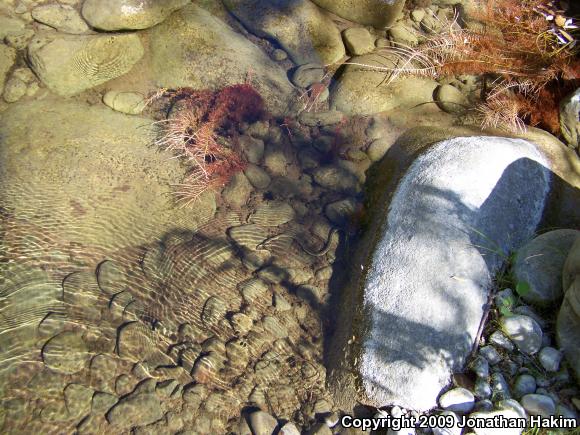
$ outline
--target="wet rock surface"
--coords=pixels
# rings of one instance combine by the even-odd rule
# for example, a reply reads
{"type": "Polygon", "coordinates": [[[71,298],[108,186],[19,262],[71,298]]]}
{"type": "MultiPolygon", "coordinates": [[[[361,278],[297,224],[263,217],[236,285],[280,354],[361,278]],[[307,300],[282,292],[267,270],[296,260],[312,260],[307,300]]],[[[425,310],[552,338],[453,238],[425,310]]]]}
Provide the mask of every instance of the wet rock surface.
{"type": "Polygon", "coordinates": [[[72,36],[53,36],[39,37],[32,40],[28,47],[28,51],[31,67],[43,83],[56,94],[67,97],[74,95],[127,73],[144,54],[144,49],[137,35],[131,34],[106,36],[102,35],[72,36]]]}
{"type": "Polygon", "coordinates": [[[82,14],[85,20],[94,28],[107,31],[112,31],[134,29],[146,29],[160,23],[168,17],[171,13],[187,4],[188,0],[124,0],[120,1],[114,0],[88,0],[83,2],[82,10],[82,14]]]}
{"type": "Polygon", "coordinates": [[[297,65],[309,63],[330,64],[337,62],[345,56],[345,50],[339,32],[330,18],[319,10],[314,4],[307,0],[272,2],[261,0],[227,0],[225,3],[229,10],[248,27],[251,31],[259,36],[266,37],[276,40],[297,65]]]}

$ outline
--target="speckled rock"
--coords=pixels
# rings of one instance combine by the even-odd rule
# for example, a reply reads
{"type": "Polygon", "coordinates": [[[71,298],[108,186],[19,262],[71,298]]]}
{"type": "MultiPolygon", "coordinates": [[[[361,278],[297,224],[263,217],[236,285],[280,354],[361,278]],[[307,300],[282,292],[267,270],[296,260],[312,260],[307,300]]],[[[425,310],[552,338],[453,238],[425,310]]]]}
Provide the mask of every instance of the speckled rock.
{"type": "Polygon", "coordinates": [[[308,0],[285,0],[273,2],[268,0],[226,0],[224,3],[237,18],[256,35],[277,41],[297,65],[313,62],[324,64],[331,64],[340,60],[346,53],[338,30],[329,16],[325,14],[308,0]]]}
{"type": "Polygon", "coordinates": [[[142,56],[144,50],[139,38],[136,34],[119,34],[117,35],[78,35],[72,36],[60,35],[47,38],[33,38],[28,47],[28,55],[31,67],[40,79],[49,89],[58,94],[66,97],[74,95],[127,73],[142,56]]]}
{"type": "Polygon", "coordinates": [[[160,23],[164,20],[173,12],[189,3],[189,0],[85,0],[82,9],[82,14],[85,19],[91,26],[101,30],[113,31],[116,30],[143,29],[148,28],[160,23]]]}

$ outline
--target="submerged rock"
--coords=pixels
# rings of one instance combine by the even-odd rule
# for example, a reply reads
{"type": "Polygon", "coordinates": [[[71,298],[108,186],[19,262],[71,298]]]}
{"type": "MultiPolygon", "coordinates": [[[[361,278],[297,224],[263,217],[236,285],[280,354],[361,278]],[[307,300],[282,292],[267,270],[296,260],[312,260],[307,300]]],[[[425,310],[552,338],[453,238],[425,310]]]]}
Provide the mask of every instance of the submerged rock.
{"type": "Polygon", "coordinates": [[[161,24],[147,31],[150,38],[152,78],[158,87],[167,88],[192,87],[196,89],[218,89],[228,85],[245,83],[250,73],[253,85],[262,96],[267,107],[274,115],[287,113],[290,102],[295,100],[295,92],[287,78],[285,71],[265,54],[261,49],[223,22],[195,4],[190,4],[172,15],[161,24]]]}
{"type": "Polygon", "coordinates": [[[504,256],[530,238],[539,223],[549,191],[550,165],[534,144],[523,140],[497,137],[460,137],[436,143],[420,154],[402,177],[392,200],[373,213],[385,213],[367,237],[378,241],[362,245],[363,259],[370,247],[374,248],[367,263],[361,262],[365,276],[354,279],[353,288],[362,288],[363,305],[343,317],[343,325],[356,319],[354,329],[340,338],[356,336],[358,344],[351,349],[360,353],[356,376],[338,369],[333,372],[331,386],[336,389],[335,397],[347,406],[354,397],[366,404],[383,406],[393,404],[416,410],[426,410],[433,407],[442,388],[448,384],[451,373],[462,369],[475,339],[494,274],[502,264],[504,256]],[[364,391],[356,395],[348,386],[361,382],[364,391]]]}
{"type": "Polygon", "coordinates": [[[28,46],[28,55],[31,67],[42,82],[52,91],[64,97],[72,96],[127,73],[144,54],[144,50],[138,36],[134,34],[120,34],[118,35],[62,35],[47,37],[38,37],[33,39],[28,46]]]}
{"type": "Polygon", "coordinates": [[[147,104],[143,95],[135,92],[128,92],[108,91],[103,97],[103,102],[112,109],[122,113],[134,115],[140,114],[143,111],[147,104]]]}
{"type": "Polygon", "coordinates": [[[57,4],[47,4],[45,5],[37,6],[32,11],[32,17],[37,21],[65,33],[76,34],[80,34],[88,32],[89,28],[84,20],[82,19],[77,10],[70,6],[57,4]]]}
{"type": "Polygon", "coordinates": [[[12,67],[16,59],[16,50],[12,48],[2,44],[0,44],[0,93],[3,89],[8,73],[12,67]]]}
{"type": "Polygon", "coordinates": [[[330,92],[330,102],[331,108],[349,115],[370,115],[382,112],[404,109],[410,109],[424,104],[433,102],[433,93],[438,84],[432,79],[417,77],[404,77],[404,79],[394,79],[389,85],[385,82],[390,72],[372,68],[385,66],[390,67],[395,66],[396,61],[388,58],[383,55],[373,54],[361,55],[350,59],[344,70],[331,87],[330,92]]]}
{"type": "Polygon", "coordinates": [[[285,0],[273,2],[269,0],[226,0],[225,3],[229,10],[252,32],[259,36],[274,39],[289,54],[293,61],[299,65],[309,63],[331,64],[340,60],[345,54],[345,49],[338,30],[333,21],[317,7],[308,0],[285,0]]]}
{"type": "Polygon", "coordinates": [[[314,3],[323,8],[346,19],[362,24],[369,25],[379,28],[384,28],[392,25],[399,16],[402,11],[404,4],[404,0],[358,0],[355,2],[351,0],[313,0],[314,3]]]}
{"type": "Polygon", "coordinates": [[[168,17],[173,12],[189,3],[189,0],[85,0],[82,9],[82,14],[86,21],[93,27],[102,30],[112,31],[116,30],[145,29],[160,23],[168,17]]]}

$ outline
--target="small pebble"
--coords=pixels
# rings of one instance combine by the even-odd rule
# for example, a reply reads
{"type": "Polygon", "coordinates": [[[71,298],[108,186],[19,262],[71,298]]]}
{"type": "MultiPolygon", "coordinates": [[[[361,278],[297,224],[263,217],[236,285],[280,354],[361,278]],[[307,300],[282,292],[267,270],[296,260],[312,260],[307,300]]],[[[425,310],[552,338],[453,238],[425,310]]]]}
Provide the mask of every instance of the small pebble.
{"type": "Polygon", "coordinates": [[[277,61],[282,61],[287,59],[288,57],[287,53],[284,50],[280,49],[275,49],[272,53],[272,58],[277,61]]]}
{"type": "Polygon", "coordinates": [[[492,365],[498,364],[501,360],[501,357],[497,351],[493,346],[488,346],[483,347],[479,349],[479,353],[492,365]]]}
{"type": "Polygon", "coordinates": [[[391,409],[390,413],[392,417],[398,419],[402,417],[403,413],[400,407],[396,406],[395,406],[391,409]]]}
{"type": "Polygon", "coordinates": [[[509,387],[503,375],[499,373],[493,373],[490,378],[491,382],[492,394],[492,401],[496,402],[501,400],[510,399],[510,394],[509,387]]]}
{"type": "Polygon", "coordinates": [[[488,360],[481,356],[479,356],[473,360],[470,366],[471,370],[478,376],[476,377],[487,378],[489,375],[489,364],[488,360]]]}
{"type": "Polygon", "coordinates": [[[514,350],[514,346],[512,342],[500,331],[494,331],[489,338],[489,342],[497,346],[510,352],[514,350]]]}
{"type": "Polygon", "coordinates": [[[559,368],[562,357],[562,353],[556,349],[552,347],[544,347],[539,353],[538,358],[541,364],[545,369],[546,371],[553,372],[558,372],[559,368]]]}
{"type": "Polygon", "coordinates": [[[479,412],[487,412],[492,410],[493,408],[493,404],[490,399],[485,399],[479,401],[475,403],[474,411],[479,412]]]}
{"type": "Polygon", "coordinates": [[[518,398],[518,399],[525,395],[529,394],[533,394],[536,390],[536,381],[534,377],[528,374],[524,374],[517,377],[514,386],[513,391],[514,397],[518,398]]]}
{"type": "Polygon", "coordinates": [[[525,418],[526,418],[526,414],[525,410],[520,403],[513,399],[507,399],[499,402],[498,401],[497,407],[500,409],[510,409],[516,412],[520,417],[525,418]]]}
{"type": "Polygon", "coordinates": [[[444,410],[462,413],[468,413],[473,409],[475,400],[474,395],[468,390],[464,388],[455,388],[448,391],[439,398],[439,404],[444,410]]]}
{"type": "Polygon", "coordinates": [[[543,332],[540,326],[532,317],[521,315],[502,316],[499,321],[503,332],[505,333],[518,348],[522,352],[528,354],[534,354],[541,349],[543,332]]]}
{"type": "Polygon", "coordinates": [[[490,385],[489,384],[486,380],[482,378],[478,378],[475,384],[474,391],[475,396],[479,399],[486,399],[490,398],[492,394],[492,390],[490,385]]]}
{"type": "Polygon", "coordinates": [[[533,415],[539,415],[544,417],[548,417],[555,414],[556,408],[554,401],[549,396],[538,394],[529,394],[524,396],[523,396],[520,402],[528,414],[533,415]]]}

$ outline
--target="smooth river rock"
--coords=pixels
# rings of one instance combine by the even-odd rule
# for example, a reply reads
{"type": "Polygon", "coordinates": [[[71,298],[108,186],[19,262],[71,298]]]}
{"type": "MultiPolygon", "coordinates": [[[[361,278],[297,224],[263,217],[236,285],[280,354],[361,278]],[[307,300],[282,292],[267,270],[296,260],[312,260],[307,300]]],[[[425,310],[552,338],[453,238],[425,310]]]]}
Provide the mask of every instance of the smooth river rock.
{"type": "Polygon", "coordinates": [[[273,39],[285,50],[296,64],[300,65],[308,63],[331,64],[340,60],[345,54],[345,50],[339,31],[330,17],[308,0],[285,0],[273,2],[269,0],[225,0],[226,7],[252,32],[261,37],[273,39]]]}
{"type": "Polygon", "coordinates": [[[189,3],[189,0],[85,0],[82,9],[82,14],[86,21],[94,28],[108,31],[138,29],[145,29],[160,23],[165,19],[173,12],[189,3]]]}
{"type": "Polygon", "coordinates": [[[580,231],[572,229],[561,229],[544,233],[522,247],[517,253],[513,270],[514,276],[518,282],[524,282],[528,284],[529,290],[521,294],[522,299],[528,303],[543,306],[559,302],[563,296],[562,279],[562,271],[569,252],[576,239],[580,236],[580,231]]]}
{"type": "Polygon", "coordinates": [[[156,86],[162,88],[192,87],[196,89],[220,89],[228,85],[250,82],[263,97],[267,109],[276,116],[287,113],[288,109],[296,99],[296,94],[283,69],[267,56],[263,50],[219,19],[195,4],[190,4],[173,14],[161,24],[147,31],[150,39],[151,59],[151,75],[156,86]]]}
{"type": "Polygon", "coordinates": [[[433,104],[433,95],[438,83],[428,78],[410,76],[393,80],[391,83],[386,83],[389,75],[389,70],[381,70],[382,66],[395,67],[395,61],[382,54],[369,54],[361,56],[355,56],[347,61],[343,71],[330,88],[330,108],[350,115],[372,115],[378,113],[399,110],[409,110],[419,107],[434,111],[440,110],[433,104]]]}
{"type": "Polygon", "coordinates": [[[66,97],[72,96],[125,74],[131,70],[134,65],[145,53],[139,37],[135,34],[101,35],[52,35],[33,38],[28,47],[28,56],[31,68],[45,85],[52,91],[59,95],[66,97]]]}
{"type": "MultiPolygon", "coordinates": [[[[480,137],[457,137],[433,144],[421,153],[402,176],[390,202],[385,200],[384,182],[376,181],[377,190],[371,195],[379,205],[372,213],[377,223],[368,232],[368,242],[361,242],[361,256],[356,267],[362,269],[360,276],[352,275],[353,289],[350,296],[363,302],[352,312],[353,306],[345,302],[352,313],[342,316],[343,324],[334,337],[338,340],[352,338],[350,344],[334,346],[344,355],[345,364],[332,367],[330,377],[336,400],[347,408],[356,400],[375,406],[394,404],[410,409],[425,411],[435,406],[437,397],[449,380],[451,373],[462,370],[473,345],[494,275],[508,253],[519,247],[533,235],[541,218],[550,186],[550,163],[533,143],[519,139],[480,137]],[[356,354],[358,359],[354,376],[349,370],[356,354]]],[[[389,173],[384,167],[376,173],[389,173]]]]}
{"type": "Polygon", "coordinates": [[[384,28],[392,25],[399,16],[402,11],[404,4],[404,0],[311,0],[317,5],[335,14],[347,19],[361,24],[373,26],[377,28],[384,28]]]}

